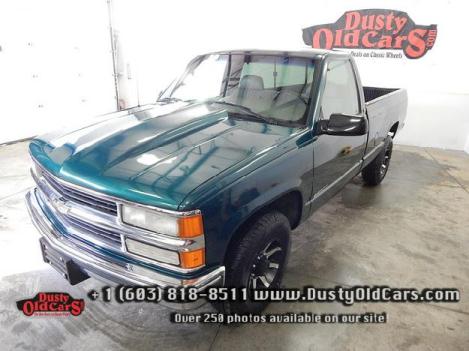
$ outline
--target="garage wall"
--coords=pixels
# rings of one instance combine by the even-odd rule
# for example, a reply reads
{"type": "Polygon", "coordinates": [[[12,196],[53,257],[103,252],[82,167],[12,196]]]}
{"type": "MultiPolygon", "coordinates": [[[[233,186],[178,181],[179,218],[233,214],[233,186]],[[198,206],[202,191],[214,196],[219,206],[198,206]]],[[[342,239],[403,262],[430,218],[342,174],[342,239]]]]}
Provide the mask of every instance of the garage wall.
{"type": "Polygon", "coordinates": [[[119,69],[121,76],[122,95],[128,106],[154,101],[159,91],[181,72],[186,62],[196,55],[207,51],[240,48],[305,49],[301,29],[315,25],[335,22],[345,11],[370,8],[384,8],[406,11],[416,24],[439,26],[435,47],[419,60],[358,58],[357,61],[364,84],[370,85],[408,88],[409,104],[407,125],[396,141],[403,144],[469,150],[469,66],[467,62],[469,47],[465,42],[464,34],[467,30],[466,19],[469,7],[466,1],[418,1],[412,0],[378,1],[345,1],[331,0],[320,2],[305,0],[285,2],[240,0],[235,2],[205,1],[190,2],[182,1],[161,2],[147,1],[113,0],[115,21],[119,40],[119,69]]]}
{"type": "Polygon", "coordinates": [[[88,116],[114,111],[116,106],[107,4],[105,0],[1,0],[0,5],[0,97],[1,104],[0,117],[2,124],[0,131],[0,143],[30,137],[88,116]]]}

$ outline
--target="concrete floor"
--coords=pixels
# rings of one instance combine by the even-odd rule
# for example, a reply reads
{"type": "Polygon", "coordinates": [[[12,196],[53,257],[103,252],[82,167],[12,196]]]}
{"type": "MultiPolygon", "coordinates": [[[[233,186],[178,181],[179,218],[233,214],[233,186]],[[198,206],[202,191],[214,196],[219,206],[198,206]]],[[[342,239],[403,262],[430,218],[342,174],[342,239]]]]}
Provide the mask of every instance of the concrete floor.
{"type": "MultiPolygon", "coordinates": [[[[320,350],[324,349],[347,350],[430,350],[469,350],[469,217],[469,156],[461,152],[396,146],[390,170],[383,184],[376,188],[366,188],[358,177],[294,233],[291,257],[285,277],[285,286],[294,287],[309,285],[328,287],[338,285],[388,285],[396,287],[455,287],[461,290],[461,302],[454,304],[357,304],[349,308],[338,304],[272,304],[266,312],[303,312],[326,313],[388,312],[388,323],[383,325],[297,325],[293,324],[224,326],[216,325],[174,325],[169,322],[169,311],[157,305],[101,303],[88,301],[85,312],[79,317],[25,317],[16,309],[15,301],[35,295],[38,291],[68,291],[75,297],[84,297],[91,288],[99,287],[100,283],[91,279],[72,288],[51,268],[42,262],[37,241],[38,235],[30,222],[23,203],[24,192],[32,185],[28,172],[29,163],[25,143],[0,147],[0,349],[77,350],[100,349],[229,350],[258,349],[281,350],[320,350]]],[[[207,305],[200,310],[210,311],[211,307],[207,305]]]]}

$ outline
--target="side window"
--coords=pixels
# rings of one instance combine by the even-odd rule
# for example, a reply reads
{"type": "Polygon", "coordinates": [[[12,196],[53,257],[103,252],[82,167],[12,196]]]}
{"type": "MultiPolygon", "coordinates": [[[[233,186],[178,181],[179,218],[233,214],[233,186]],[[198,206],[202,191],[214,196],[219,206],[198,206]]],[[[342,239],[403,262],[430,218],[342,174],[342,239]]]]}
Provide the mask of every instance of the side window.
{"type": "Polygon", "coordinates": [[[354,73],[350,62],[345,60],[337,60],[329,63],[328,68],[325,87],[321,105],[323,119],[329,119],[331,114],[340,113],[354,115],[359,113],[358,95],[354,73]]]}

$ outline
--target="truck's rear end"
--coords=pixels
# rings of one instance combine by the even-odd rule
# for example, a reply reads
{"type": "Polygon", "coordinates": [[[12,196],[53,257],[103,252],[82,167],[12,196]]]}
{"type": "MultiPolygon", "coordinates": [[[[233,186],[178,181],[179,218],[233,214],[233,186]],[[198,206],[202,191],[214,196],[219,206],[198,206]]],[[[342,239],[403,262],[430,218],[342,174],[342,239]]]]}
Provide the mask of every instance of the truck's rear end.
{"type": "Polygon", "coordinates": [[[367,147],[366,154],[371,152],[384,141],[389,132],[393,138],[396,135],[397,131],[403,128],[405,121],[408,100],[406,90],[399,88],[385,88],[364,86],[363,89],[366,108],[369,121],[369,139],[367,147]]]}

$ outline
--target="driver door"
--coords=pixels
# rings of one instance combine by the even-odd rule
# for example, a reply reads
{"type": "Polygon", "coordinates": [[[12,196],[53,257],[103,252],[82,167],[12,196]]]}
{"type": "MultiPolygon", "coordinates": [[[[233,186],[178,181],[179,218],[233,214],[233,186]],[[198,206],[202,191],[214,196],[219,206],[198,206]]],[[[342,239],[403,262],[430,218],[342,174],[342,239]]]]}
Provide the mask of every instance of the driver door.
{"type": "MultiPolygon", "coordinates": [[[[321,197],[326,199],[333,195],[359,171],[367,140],[367,135],[353,136],[342,136],[321,134],[315,137],[313,148],[314,160],[313,199],[321,197]]],[[[337,113],[351,115],[362,118],[366,118],[361,103],[356,77],[350,59],[336,59],[328,62],[325,85],[321,100],[320,119],[328,120],[332,114],[337,113]]]]}

